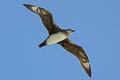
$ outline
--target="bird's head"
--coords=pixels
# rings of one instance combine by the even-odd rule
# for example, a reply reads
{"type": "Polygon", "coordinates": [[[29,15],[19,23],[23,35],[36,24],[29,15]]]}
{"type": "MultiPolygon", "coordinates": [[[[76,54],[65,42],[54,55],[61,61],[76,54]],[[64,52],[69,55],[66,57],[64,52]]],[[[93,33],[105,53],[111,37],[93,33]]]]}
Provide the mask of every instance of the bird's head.
{"type": "Polygon", "coordinates": [[[75,30],[71,29],[67,29],[66,31],[67,35],[71,35],[72,32],[75,32],[75,30]]]}

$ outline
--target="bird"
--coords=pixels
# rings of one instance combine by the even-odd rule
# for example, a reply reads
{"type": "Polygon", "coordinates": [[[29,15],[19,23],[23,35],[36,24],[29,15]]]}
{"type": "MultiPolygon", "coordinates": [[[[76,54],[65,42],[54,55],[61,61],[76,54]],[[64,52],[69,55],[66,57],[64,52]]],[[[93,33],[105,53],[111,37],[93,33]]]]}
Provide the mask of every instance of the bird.
{"type": "Polygon", "coordinates": [[[56,24],[54,21],[52,14],[52,13],[45,9],[34,5],[26,4],[22,4],[31,11],[39,15],[41,19],[42,22],[47,30],[49,35],[39,46],[39,48],[43,47],[48,45],[57,44],[59,45],[72,54],[77,57],[86,73],[87,73],[90,78],[91,76],[91,68],[89,60],[87,55],[85,51],[82,47],[83,46],[80,46],[74,43],[68,38],[72,33],[73,32],[75,32],[75,30],[71,29],[62,29],[57,25],[56,24]]]}

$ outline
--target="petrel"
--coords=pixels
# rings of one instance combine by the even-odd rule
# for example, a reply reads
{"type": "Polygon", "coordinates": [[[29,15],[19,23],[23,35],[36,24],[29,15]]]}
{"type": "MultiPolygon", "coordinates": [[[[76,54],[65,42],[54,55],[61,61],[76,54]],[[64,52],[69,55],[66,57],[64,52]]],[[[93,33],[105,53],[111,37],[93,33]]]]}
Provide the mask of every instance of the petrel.
{"type": "Polygon", "coordinates": [[[68,38],[71,34],[71,33],[75,31],[76,30],[70,29],[62,29],[57,26],[54,21],[53,18],[52,14],[47,10],[43,8],[32,5],[27,4],[23,4],[24,6],[33,12],[39,15],[42,21],[42,22],[47,30],[49,34],[49,36],[45,39],[46,40],[42,42],[39,46],[40,48],[44,46],[54,44],[56,43],[61,46],[66,50],[71,53],[78,58],[82,66],[88,75],[90,78],[91,76],[91,69],[88,57],[85,52],[83,48],[80,46],[75,44],[68,38]]]}

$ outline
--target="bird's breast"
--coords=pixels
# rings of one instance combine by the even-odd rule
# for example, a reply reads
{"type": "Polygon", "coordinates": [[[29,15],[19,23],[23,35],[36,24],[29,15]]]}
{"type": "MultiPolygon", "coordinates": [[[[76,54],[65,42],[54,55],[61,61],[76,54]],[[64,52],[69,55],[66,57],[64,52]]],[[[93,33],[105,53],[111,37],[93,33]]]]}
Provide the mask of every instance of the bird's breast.
{"type": "Polygon", "coordinates": [[[58,32],[58,33],[50,35],[50,37],[46,40],[46,44],[49,44],[47,45],[57,43],[67,38],[69,36],[67,36],[63,33],[62,32],[58,32]]]}

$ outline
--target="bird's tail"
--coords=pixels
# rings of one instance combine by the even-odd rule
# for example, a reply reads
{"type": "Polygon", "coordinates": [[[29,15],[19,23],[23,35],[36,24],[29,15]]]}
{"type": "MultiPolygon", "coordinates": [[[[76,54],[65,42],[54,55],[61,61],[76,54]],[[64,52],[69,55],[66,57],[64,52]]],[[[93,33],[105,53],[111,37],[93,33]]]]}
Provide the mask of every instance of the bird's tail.
{"type": "Polygon", "coordinates": [[[48,44],[44,44],[46,43],[44,42],[40,44],[39,47],[40,48],[48,44]]]}

